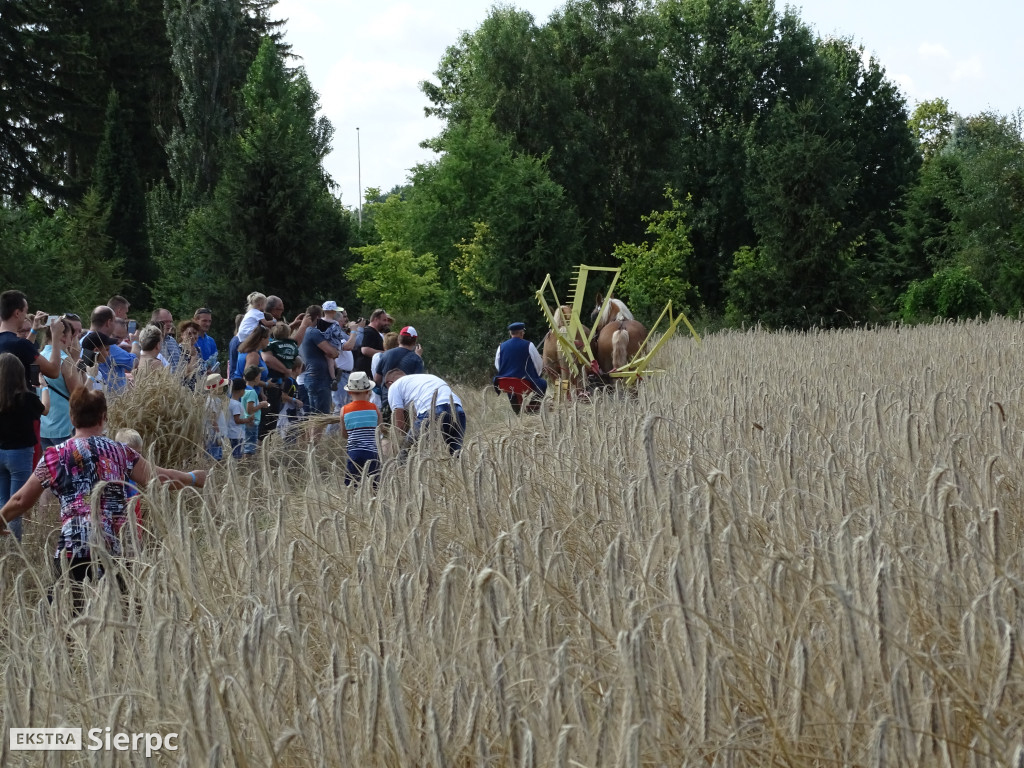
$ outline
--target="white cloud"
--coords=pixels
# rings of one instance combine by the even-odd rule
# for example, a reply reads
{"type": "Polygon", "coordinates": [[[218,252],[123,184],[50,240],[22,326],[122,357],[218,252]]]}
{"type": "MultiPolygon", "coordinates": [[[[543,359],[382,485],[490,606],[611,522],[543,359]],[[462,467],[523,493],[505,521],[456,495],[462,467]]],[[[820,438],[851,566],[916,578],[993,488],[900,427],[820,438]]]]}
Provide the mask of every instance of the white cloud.
{"type": "Polygon", "coordinates": [[[888,73],[889,78],[896,84],[902,94],[909,100],[913,100],[917,91],[915,80],[909,74],[901,73],[888,73]]]}
{"type": "Polygon", "coordinates": [[[968,59],[958,61],[952,73],[952,81],[957,82],[965,80],[970,80],[981,79],[984,74],[984,69],[980,56],[975,56],[968,59]]]}
{"type": "Polygon", "coordinates": [[[919,45],[918,52],[921,57],[927,59],[934,59],[936,58],[947,59],[951,56],[948,50],[942,45],[938,43],[934,43],[924,42],[919,45]]]}

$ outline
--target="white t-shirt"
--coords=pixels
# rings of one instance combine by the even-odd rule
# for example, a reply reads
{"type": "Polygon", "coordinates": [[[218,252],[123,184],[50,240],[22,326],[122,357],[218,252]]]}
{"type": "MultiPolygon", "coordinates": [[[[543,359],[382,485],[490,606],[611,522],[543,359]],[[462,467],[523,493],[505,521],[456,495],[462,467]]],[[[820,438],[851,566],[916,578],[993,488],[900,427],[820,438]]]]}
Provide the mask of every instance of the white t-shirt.
{"type": "MultiPolygon", "coordinates": [[[[343,348],[335,362],[338,370],[352,372],[354,363],[354,353],[351,351],[345,351],[343,348]]],[[[342,337],[344,342],[349,341],[350,335],[343,329],[342,337]]],[[[373,359],[377,359],[380,355],[375,355],[373,359]]]]}
{"type": "Polygon", "coordinates": [[[237,440],[245,438],[245,424],[236,424],[234,417],[237,413],[239,417],[244,419],[246,416],[243,409],[243,405],[240,400],[232,398],[228,404],[227,431],[227,437],[231,440],[237,440]]]}
{"type": "Polygon", "coordinates": [[[227,408],[219,395],[207,395],[207,407],[211,423],[211,436],[213,440],[217,440],[228,437],[227,408]]]}
{"type": "Polygon", "coordinates": [[[239,342],[243,342],[260,323],[265,318],[265,314],[263,310],[252,308],[247,311],[241,323],[237,334],[239,342]]]}
{"type": "Polygon", "coordinates": [[[452,403],[461,407],[462,403],[445,381],[431,374],[412,374],[403,376],[395,381],[388,390],[388,402],[393,410],[404,409],[408,404],[412,404],[417,415],[421,415],[431,412],[434,406],[452,403]]]}

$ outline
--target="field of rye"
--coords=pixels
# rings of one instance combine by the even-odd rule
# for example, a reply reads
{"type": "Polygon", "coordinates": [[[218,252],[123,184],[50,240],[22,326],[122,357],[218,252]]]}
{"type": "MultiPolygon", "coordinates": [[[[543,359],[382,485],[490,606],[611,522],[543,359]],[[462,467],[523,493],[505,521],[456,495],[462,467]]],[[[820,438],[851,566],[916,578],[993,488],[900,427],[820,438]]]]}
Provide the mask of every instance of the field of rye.
{"type": "Polygon", "coordinates": [[[728,333],[710,336],[700,348],[681,338],[668,344],[659,361],[668,372],[647,378],[634,400],[603,399],[517,420],[493,393],[467,392],[470,435],[458,460],[430,444],[387,473],[379,488],[347,489],[338,478],[342,458],[326,447],[314,453],[268,451],[255,467],[216,470],[203,493],[150,494],[147,543],[129,576],[127,598],[101,580],[82,616],[72,619],[66,599],[47,604],[46,536],[52,536],[55,513],[28,526],[24,549],[0,541],[0,667],[4,765],[145,764],[140,752],[10,753],[6,728],[68,725],[125,732],[180,732],[179,749],[155,757],[156,764],[270,766],[1024,766],[1024,520],[1024,327],[1003,319],[980,323],[812,334],[728,333]]]}

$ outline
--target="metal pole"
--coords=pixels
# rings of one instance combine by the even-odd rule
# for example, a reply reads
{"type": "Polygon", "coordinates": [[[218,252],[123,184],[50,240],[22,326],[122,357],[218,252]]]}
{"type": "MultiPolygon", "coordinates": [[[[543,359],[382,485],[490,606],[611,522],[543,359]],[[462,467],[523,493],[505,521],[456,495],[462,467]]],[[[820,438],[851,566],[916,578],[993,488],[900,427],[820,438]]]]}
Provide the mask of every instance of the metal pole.
{"type": "Polygon", "coordinates": [[[362,205],[363,195],[361,183],[361,152],[359,127],[356,127],[357,137],[357,175],[359,191],[358,221],[360,229],[362,225],[362,205]]]}

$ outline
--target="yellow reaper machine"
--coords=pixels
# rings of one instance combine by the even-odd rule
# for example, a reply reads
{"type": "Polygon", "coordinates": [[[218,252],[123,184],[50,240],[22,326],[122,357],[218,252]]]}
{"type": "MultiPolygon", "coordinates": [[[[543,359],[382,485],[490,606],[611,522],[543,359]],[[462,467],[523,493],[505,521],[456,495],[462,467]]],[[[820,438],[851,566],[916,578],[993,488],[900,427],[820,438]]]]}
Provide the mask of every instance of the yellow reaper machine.
{"type": "Polygon", "coordinates": [[[612,274],[612,279],[596,315],[603,317],[621,272],[619,268],[581,265],[574,270],[574,280],[565,304],[560,303],[549,273],[536,294],[539,305],[551,329],[551,335],[557,342],[557,348],[563,360],[567,362],[574,374],[606,381],[610,378],[620,380],[629,385],[645,374],[659,372],[648,367],[657,350],[673,335],[680,322],[684,323],[695,340],[700,343],[700,337],[683,312],[674,315],[670,300],[633,357],[624,365],[610,371],[602,371],[595,354],[597,326],[588,331],[582,320],[587,280],[592,272],[607,272],[612,274]],[[648,343],[660,331],[661,335],[653,345],[648,343]]]}

